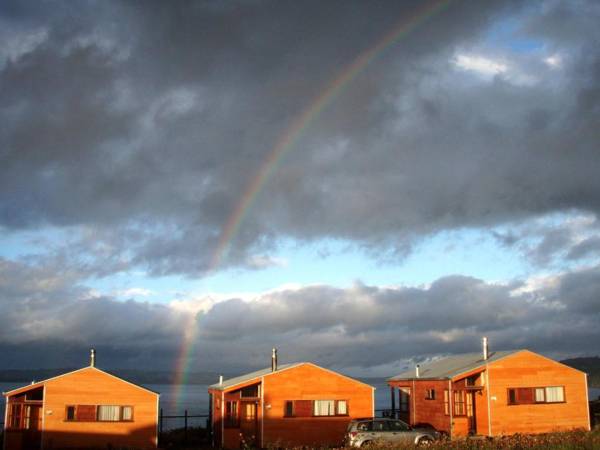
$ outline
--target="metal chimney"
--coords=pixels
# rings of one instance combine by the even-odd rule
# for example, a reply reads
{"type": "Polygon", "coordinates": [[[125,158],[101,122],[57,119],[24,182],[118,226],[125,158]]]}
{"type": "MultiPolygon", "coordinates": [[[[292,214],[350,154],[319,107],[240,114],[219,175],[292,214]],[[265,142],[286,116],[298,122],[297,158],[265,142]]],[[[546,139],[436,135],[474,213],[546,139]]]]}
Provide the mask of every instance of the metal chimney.
{"type": "Polygon", "coordinates": [[[420,377],[420,372],[419,374],[420,366],[418,363],[415,367],[415,377],[418,378],[420,377]]]}
{"type": "Polygon", "coordinates": [[[96,361],[96,352],[94,348],[90,349],[90,365],[91,367],[95,367],[96,361]]]}
{"type": "Polygon", "coordinates": [[[278,362],[277,361],[277,350],[278,349],[274,348],[272,350],[272,361],[271,368],[272,372],[275,372],[277,369],[278,362]]]}
{"type": "Polygon", "coordinates": [[[488,344],[488,338],[484,336],[482,339],[482,346],[483,356],[483,360],[487,360],[489,355],[488,344]]]}
{"type": "Polygon", "coordinates": [[[219,378],[219,385],[221,385],[222,387],[223,383],[223,375],[220,375],[219,378]]]}

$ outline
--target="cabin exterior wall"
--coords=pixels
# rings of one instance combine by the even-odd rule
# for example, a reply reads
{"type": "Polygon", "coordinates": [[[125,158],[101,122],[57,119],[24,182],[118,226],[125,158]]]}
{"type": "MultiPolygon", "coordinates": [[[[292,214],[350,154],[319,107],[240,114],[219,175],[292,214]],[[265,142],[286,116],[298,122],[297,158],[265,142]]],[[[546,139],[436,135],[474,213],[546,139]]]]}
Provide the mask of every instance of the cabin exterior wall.
{"type": "Polygon", "coordinates": [[[250,421],[243,422],[245,408],[254,403],[256,408],[256,424],[255,443],[257,447],[280,446],[305,446],[318,447],[341,444],[347,425],[351,419],[361,417],[372,417],[374,412],[374,388],[362,383],[311,364],[302,364],[295,367],[278,371],[240,385],[232,386],[223,392],[217,389],[210,389],[213,415],[213,442],[215,447],[240,448],[241,439],[252,435],[250,421]],[[286,401],[304,401],[325,400],[346,401],[348,414],[332,416],[314,416],[312,413],[303,417],[296,416],[288,417],[285,412],[286,401]],[[237,402],[239,426],[232,426],[226,419],[227,402],[237,402]],[[260,385],[260,397],[253,399],[240,397],[240,389],[257,383],[260,385]]]}
{"type": "Polygon", "coordinates": [[[576,429],[590,430],[588,415],[587,386],[585,374],[579,371],[529,351],[522,351],[489,365],[489,379],[492,435],[504,435],[518,433],[538,433],[576,429]],[[564,403],[523,404],[510,405],[508,399],[508,389],[515,388],[555,387],[564,386],[564,403]]]}
{"type": "Polygon", "coordinates": [[[478,368],[470,372],[455,376],[453,380],[389,380],[388,385],[395,387],[411,388],[410,410],[407,416],[411,425],[429,423],[438,430],[449,433],[453,438],[473,434],[497,436],[519,433],[530,434],[578,429],[590,430],[587,394],[587,381],[584,373],[527,350],[522,350],[478,368]],[[509,400],[509,389],[563,387],[564,401],[551,403],[530,401],[523,404],[512,404],[509,400]],[[449,390],[449,409],[450,415],[446,414],[443,392],[449,390]],[[427,389],[436,389],[436,400],[426,400],[427,389]],[[456,393],[460,399],[464,392],[464,409],[456,405],[456,393]],[[437,396],[438,388],[441,395],[437,396]]]}
{"type": "Polygon", "coordinates": [[[408,403],[408,413],[400,418],[406,419],[411,426],[428,424],[432,426],[437,430],[450,434],[451,430],[450,415],[445,415],[444,395],[444,391],[449,389],[449,382],[446,380],[413,380],[393,382],[389,382],[390,386],[399,388],[401,387],[410,389],[410,395],[408,403]],[[433,390],[434,392],[434,398],[427,394],[433,390]]]}
{"type": "Polygon", "coordinates": [[[373,388],[367,385],[327,370],[308,364],[291,369],[283,371],[275,376],[264,377],[264,393],[265,413],[263,446],[274,444],[286,446],[316,446],[341,445],[348,423],[354,418],[373,416],[373,388]],[[285,402],[296,400],[342,400],[347,402],[347,415],[324,417],[285,417],[285,402]]]}
{"type": "MultiPolygon", "coordinates": [[[[83,448],[104,448],[108,446],[147,449],[157,447],[158,395],[94,368],[87,368],[48,380],[44,384],[44,397],[42,406],[41,449],[83,448]],[[132,406],[133,420],[116,422],[95,420],[85,421],[67,420],[67,407],[76,405],[99,405],[132,406]]],[[[20,433],[14,429],[11,439],[5,443],[5,450],[24,450],[23,442],[19,440],[18,435],[26,436],[26,432],[20,433]]]]}

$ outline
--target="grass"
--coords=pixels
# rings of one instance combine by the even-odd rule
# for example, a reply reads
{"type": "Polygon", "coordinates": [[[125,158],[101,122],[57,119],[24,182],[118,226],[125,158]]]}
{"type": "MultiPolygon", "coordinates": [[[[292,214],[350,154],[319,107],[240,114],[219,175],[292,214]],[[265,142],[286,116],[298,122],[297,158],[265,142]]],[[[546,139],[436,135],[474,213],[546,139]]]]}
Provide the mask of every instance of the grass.
{"type": "MultiPolygon", "coordinates": [[[[517,434],[512,436],[491,438],[469,438],[450,440],[444,440],[432,443],[427,448],[434,450],[502,450],[506,449],[525,450],[568,450],[583,449],[587,450],[600,449],[600,427],[596,427],[592,432],[576,431],[533,435],[517,434]]],[[[207,436],[202,429],[197,429],[192,432],[188,431],[188,439],[186,444],[183,443],[183,430],[173,430],[172,434],[162,441],[160,448],[174,450],[209,449],[207,436]]],[[[406,450],[418,448],[410,444],[375,443],[367,448],[371,450],[406,450]]],[[[307,450],[307,447],[283,447],[276,445],[266,447],[271,450],[307,450]]],[[[251,450],[252,446],[241,446],[245,450],[251,450]]]]}
{"type": "MultiPolygon", "coordinates": [[[[593,431],[577,431],[531,435],[519,434],[511,436],[491,438],[468,438],[452,440],[444,440],[431,443],[427,448],[435,450],[467,450],[526,449],[545,450],[600,449],[600,428],[597,428],[593,431]]],[[[382,443],[369,446],[370,449],[377,450],[397,450],[412,449],[416,447],[411,444],[390,444],[382,443]]]]}

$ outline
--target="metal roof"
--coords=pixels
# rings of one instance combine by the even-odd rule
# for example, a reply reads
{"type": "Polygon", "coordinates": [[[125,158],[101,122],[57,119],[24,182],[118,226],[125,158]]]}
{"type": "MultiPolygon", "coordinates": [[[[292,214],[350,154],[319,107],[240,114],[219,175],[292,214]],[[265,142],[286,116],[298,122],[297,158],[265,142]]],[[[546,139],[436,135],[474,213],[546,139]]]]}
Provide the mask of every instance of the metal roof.
{"type": "Polygon", "coordinates": [[[62,374],[43,380],[18,388],[16,388],[6,392],[2,392],[2,395],[6,397],[22,393],[43,386],[47,383],[58,378],[64,377],[81,371],[88,370],[94,370],[105,374],[126,383],[138,388],[149,392],[156,395],[161,395],[157,392],[143,386],[132,382],[122,378],[118,376],[93,366],[88,366],[78,369],[62,374]]]}
{"type": "Polygon", "coordinates": [[[353,381],[354,382],[364,385],[372,389],[376,389],[373,386],[340,373],[317,365],[310,362],[297,362],[295,363],[285,364],[279,365],[277,370],[273,372],[270,367],[233,378],[224,380],[222,384],[218,383],[209,386],[208,389],[220,390],[221,391],[226,390],[235,386],[244,384],[254,380],[257,380],[264,376],[267,376],[277,374],[285,370],[304,365],[309,365],[319,369],[353,381]]]}
{"type": "Polygon", "coordinates": [[[276,372],[272,371],[271,367],[263,369],[236,377],[224,380],[222,384],[218,383],[209,386],[209,389],[224,390],[237,385],[245,383],[254,379],[257,379],[270,374],[279,372],[279,371],[287,369],[305,364],[304,362],[295,363],[285,364],[279,365],[276,372]]]}
{"type": "Polygon", "coordinates": [[[518,352],[522,350],[503,351],[491,352],[486,362],[482,357],[482,353],[472,353],[455,355],[444,358],[425,364],[419,365],[419,377],[416,376],[414,367],[388,379],[388,381],[410,380],[417,379],[449,379],[466,372],[485,366],[486,363],[494,362],[500,359],[518,352]]]}

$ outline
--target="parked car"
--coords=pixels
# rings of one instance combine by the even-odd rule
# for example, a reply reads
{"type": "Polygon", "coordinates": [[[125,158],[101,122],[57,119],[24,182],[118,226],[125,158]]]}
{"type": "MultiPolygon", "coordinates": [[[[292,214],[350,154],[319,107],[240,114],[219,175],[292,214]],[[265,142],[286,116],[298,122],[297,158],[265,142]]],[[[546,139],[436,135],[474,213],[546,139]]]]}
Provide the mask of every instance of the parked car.
{"type": "Polygon", "coordinates": [[[385,443],[410,443],[422,446],[428,445],[434,441],[441,438],[441,434],[435,430],[422,428],[412,428],[404,422],[396,419],[376,418],[370,418],[368,419],[356,419],[351,421],[348,426],[344,444],[351,447],[361,447],[378,442],[385,443]]]}

